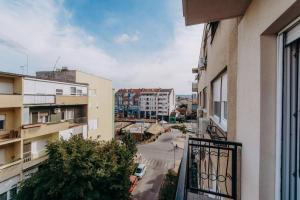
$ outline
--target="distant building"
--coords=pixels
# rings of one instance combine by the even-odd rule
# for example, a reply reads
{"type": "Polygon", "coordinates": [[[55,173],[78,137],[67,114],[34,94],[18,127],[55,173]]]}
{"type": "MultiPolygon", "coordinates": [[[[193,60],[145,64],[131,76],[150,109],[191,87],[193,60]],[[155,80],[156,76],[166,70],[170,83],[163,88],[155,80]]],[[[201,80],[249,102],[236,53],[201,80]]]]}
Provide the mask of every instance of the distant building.
{"type": "Polygon", "coordinates": [[[139,100],[141,92],[144,89],[119,89],[115,94],[115,112],[117,117],[124,118],[139,118],[140,114],[139,105],[139,100]]]}
{"type": "Polygon", "coordinates": [[[115,95],[115,108],[117,117],[134,118],[144,118],[151,119],[168,120],[171,113],[175,108],[175,100],[174,89],[166,89],[154,88],[150,89],[146,88],[140,89],[120,89],[115,95]]]}
{"type": "Polygon", "coordinates": [[[71,71],[65,70],[53,72],[41,72],[37,73],[37,77],[8,73],[4,72],[0,72],[0,199],[11,199],[13,194],[17,192],[17,188],[20,182],[29,177],[38,170],[39,165],[47,159],[47,154],[46,147],[48,143],[58,140],[62,138],[66,140],[75,135],[79,135],[84,138],[91,138],[101,140],[111,140],[114,136],[113,102],[112,87],[111,81],[81,72],[72,70],[71,71]]]}

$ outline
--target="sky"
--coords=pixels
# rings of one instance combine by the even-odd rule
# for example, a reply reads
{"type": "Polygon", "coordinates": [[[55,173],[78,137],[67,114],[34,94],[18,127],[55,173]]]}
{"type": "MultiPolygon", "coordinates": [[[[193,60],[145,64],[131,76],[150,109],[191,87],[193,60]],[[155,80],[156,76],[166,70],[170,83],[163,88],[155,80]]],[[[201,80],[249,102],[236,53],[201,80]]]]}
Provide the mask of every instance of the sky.
{"type": "Polygon", "coordinates": [[[36,71],[47,70],[52,70],[66,66],[70,69],[76,69],[110,79],[113,83],[113,88],[136,88],[149,87],[174,88],[177,94],[190,94],[192,81],[196,78],[191,72],[192,67],[196,67],[198,62],[203,25],[185,27],[183,18],[181,0],[43,0],[18,0],[10,1],[0,0],[0,71],[19,73],[27,74],[27,57],[28,59],[28,74],[34,75],[36,71]]]}

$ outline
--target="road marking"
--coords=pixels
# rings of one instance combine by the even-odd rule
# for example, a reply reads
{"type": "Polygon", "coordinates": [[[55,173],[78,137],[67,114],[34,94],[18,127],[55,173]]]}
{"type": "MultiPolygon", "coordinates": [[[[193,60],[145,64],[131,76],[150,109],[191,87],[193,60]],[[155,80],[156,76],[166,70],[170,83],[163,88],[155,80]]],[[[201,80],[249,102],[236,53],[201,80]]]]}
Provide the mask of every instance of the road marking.
{"type": "Polygon", "coordinates": [[[162,168],[167,169],[171,168],[172,163],[167,162],[163,160],[149,159],[147,159],[143,158],[141,162],[143,164],[144,164],[149,167],[158,168],[162,168]]]}

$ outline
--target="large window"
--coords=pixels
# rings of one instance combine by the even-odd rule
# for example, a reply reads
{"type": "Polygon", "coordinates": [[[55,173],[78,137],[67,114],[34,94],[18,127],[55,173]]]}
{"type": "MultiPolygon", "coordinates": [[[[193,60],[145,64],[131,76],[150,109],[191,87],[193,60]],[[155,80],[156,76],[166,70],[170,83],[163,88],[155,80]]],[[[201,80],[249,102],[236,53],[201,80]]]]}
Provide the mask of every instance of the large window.
{"type": "Polygon", "coordinates": [[[5,129],[5,122],[6,116],[4,115],[0,115],[0,131],[5,129]]]}
{"type": "Polygon", "coordinates": [[[216,122],[220,124],[225,128],[227,128],[227,119],[228,115],[227,104],[227,73],[224,73],[213,82],[213,116],[216,122]]]}

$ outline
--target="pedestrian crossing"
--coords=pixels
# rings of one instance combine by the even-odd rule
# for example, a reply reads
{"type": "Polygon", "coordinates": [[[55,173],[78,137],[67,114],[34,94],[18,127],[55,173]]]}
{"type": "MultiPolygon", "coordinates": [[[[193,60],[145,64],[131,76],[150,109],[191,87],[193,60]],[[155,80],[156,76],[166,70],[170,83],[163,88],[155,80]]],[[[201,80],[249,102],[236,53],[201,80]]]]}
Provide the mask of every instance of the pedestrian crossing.
{"type": "Polygon", "coordinates": [[[173,167],[173,164],[169,162],[164,161],[166,160],[149,159],[142,158],[142,159],[141,163],[146,165],[148,167],[156,168],[165,169],[169,169],[173,167]]]}

